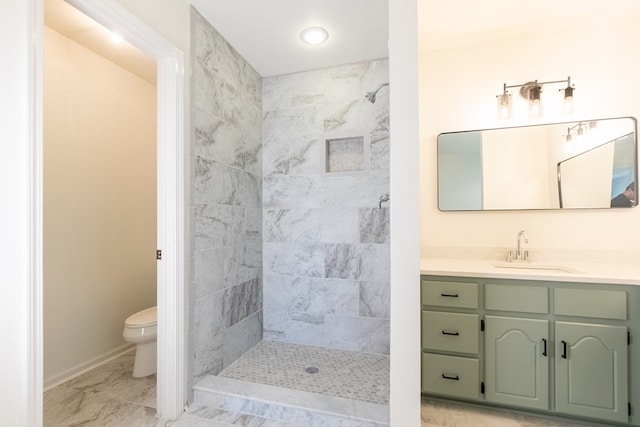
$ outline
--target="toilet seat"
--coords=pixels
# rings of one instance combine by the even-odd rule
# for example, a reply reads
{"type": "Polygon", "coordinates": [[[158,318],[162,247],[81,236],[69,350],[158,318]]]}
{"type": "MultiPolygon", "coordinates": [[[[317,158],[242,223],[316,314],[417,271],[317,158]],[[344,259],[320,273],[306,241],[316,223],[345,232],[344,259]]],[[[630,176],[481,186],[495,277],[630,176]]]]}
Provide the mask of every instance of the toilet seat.
{"type": "Polygon", "coordinates": [[[136,313],[128,317],[125,322],[125,327],[136,328],[141,328],[153,326],[157,324],[157,307],[152,307],[136,313]]]}

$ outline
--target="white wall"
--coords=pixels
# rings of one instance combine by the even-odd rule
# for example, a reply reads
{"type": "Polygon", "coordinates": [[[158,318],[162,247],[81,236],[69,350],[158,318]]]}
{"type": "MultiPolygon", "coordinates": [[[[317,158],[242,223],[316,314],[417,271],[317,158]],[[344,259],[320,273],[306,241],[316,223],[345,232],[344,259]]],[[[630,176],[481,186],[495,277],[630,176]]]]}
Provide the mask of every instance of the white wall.
{"type": "MultiPolygon", "coordinates": [[[[536,79],[542,81],[566,79],[569,74],[576,87],[575,98],[576,111],[571,120],[640,115],[640,85],[637,80],[640,69],[637,53],[640,49],[640,30],[637,25],[640,9],[636,7],[621,16],[602,15],[588,19],[564,20],[556,26],[547,22],[539,34],[516,37],[479,45],[422,52],[420,65],[421,235],[423,253],[434,247],[513,247],[517,231],[523,228],[527,230],[532,248],[602,250],[638,253],[640,209],[559,211],[465,212],[439,212],[437,208],[436,173],[436,137],[439,132],[511,126],[534,123],[525,118],[501,122],[496,119],[495,96],[502,91],[502,83],[519,84],[536,79]]],[[[535,123],[566,121],[566,117],[548,115],[535,123]]],[[[556,92],[556,86],[549,86],[546,92],[556,92]]]]}
{"type": "Polygon", "coordinates": [[[419,276],[419,228],[418,179],[419,175],[418,152],[418,97],[417,19],[420,3],[415,0],[389,0],[390,138],[390,233],[391,270],[390,319],[390,426],[395,427],[417,427],[421,425],[420,405],[420,308],[418,303],[420,294],[419,276]]]}
{"type": "Polygon", "coordinates": [[[32,314],[31,307],[38,307],[40,299],[38,291],[40,278],[38,265],[40,241],[37,237],[37,226],[39,214],[39,203],[34,194],[40,183],[38,143],[39,139],[33,125],[38,116],[38,105],[33,103],[30,94],[37,90],[37,80],[38,72],[31,55],[39,53],[39,44],[31,29],[40,19],[33,1],[1,1],[0,6],[0,81],[2,85],[2,96],[0,100],[0,128],[2,132],[2,142],[0,146],[0,235],[2,239],[0,250],[0,331],[3,349],[0,353],[0,376],[2,383],[0,390],[0,411],[5,425],[20,426],[30,426],[39,424],[42,416],[30,410],[42,400],[39,386],[41,371],[38,361],[41,347],[32,337],[32,331],[40,328],[39,316],[32,314]]]}
{"type": "MultiPolygon", "coordinates": [[[[3,93],[0,103],[0,125],[5,143],[0,144],[0,233],[4,242],[0,247],[0,275],[3,284],[0,288],[0,320],[3,348],[12,350],[0,352],[0,376],[3,382],[0,392],[0,407],[5,425],[36,426],[41,423],[42,387],[41,344],[36,339],[39,335],[34,332],[41,328],[40,308],[41,246],[39,235],[41,208],[38,196],[41,184],[41,138],[39,130],[40,110],[39,102],[41,35],[38,29],[42,27],[42,0],[37,0],[0,2],[0,71],[3,93]]],[[[184,62],[188,65],[189,25],[189,6],[180,0],[161,0],[144,2],[123,1],[123,6],[129,7],[140,20],[147,22],[161,35],[166,37],[185,53],[184,62]]],[[[190,104],[187,95],[184,99],[185,106],[190,104]]],[[[185,78],[185,88],[189,88],[189,80],[185,78]]],[[[185,134],[189,127],[185,122],[185,134]]]]}
{"type": "Polygon", "coordinates": [[[123,348],[122,330],[126,317],[142,309],[156,305],[156,261],[154,256],[156,245],[156,87],[50,29],[45,27],[43,84],[44,215],[44,386],[64,379],[123,348]]]}

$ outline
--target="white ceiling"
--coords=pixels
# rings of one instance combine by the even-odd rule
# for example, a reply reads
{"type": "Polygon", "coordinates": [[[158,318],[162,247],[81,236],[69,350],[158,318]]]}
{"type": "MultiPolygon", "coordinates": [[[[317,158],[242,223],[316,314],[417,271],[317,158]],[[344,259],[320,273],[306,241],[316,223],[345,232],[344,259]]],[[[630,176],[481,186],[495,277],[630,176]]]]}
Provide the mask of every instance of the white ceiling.
{"type": "MultiPolygon", "coordinates": [[[[252,66],[264,77],[388,57],[388,0],[183,0],[193,5],[252,66]],[[324,26],[330,33],[328,42],[319,46],[308,46],[299,39],[299,34],[306,26],[324,26]]],[[[640,7],[640,0],[538,0],[526,3],[512,0],[418,0],[419,43],[421,50],[438,49],[491,41],[535,31],[543,31],[548,25],[561,25],[569,20],[596,14],[637,12],[640,7]]],[[[45,23],[57,31],[129,69],[146,80],[155,81],[155,61],[130,46],[114,45],[105,39],[108,33],[62,0],[45,0],[45,23]]]]}
{"type": "Polygon", "coordinates": [[[264,77],[388,57],[388,0],[188,0],[244,58],[264,77]],[[300,32],[308,26],[321,26],[329,31],[329,40],[323,44],[316,46],[306,45],[299,37],[300,32]]]}

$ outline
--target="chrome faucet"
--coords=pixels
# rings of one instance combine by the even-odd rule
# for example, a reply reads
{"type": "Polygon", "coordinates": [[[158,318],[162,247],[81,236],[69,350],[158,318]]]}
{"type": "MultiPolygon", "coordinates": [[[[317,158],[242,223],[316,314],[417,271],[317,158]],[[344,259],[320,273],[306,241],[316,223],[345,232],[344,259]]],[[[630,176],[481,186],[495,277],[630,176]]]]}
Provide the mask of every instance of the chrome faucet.
{"type": "Polygon", "coordinates": [[[527,260],[528,258],[528,250],[522,251],[521,248],[521,239],[524,238],[524,242],[528,244],[528,236],[525,231],[526,230],[521,230],[517,235],[517,247],[515,255],[515,259],[518,260],[518,259],[527,260]]]}

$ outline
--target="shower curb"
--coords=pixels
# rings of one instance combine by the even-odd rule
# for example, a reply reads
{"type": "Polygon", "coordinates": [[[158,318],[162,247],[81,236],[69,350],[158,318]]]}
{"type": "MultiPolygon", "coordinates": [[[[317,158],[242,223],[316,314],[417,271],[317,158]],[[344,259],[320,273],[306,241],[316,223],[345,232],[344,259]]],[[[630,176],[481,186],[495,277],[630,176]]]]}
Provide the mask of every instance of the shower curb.
{"type": "Polygon", "coordinates": [[[306,427],[327,427],[331,426],[350,427],[389,427],[389,406],[343,398],[255,383],[223,377],[209,375],[200,380],[194,387],[194,404],[221,409],[232,412],[247,414],[306,427]]]}

